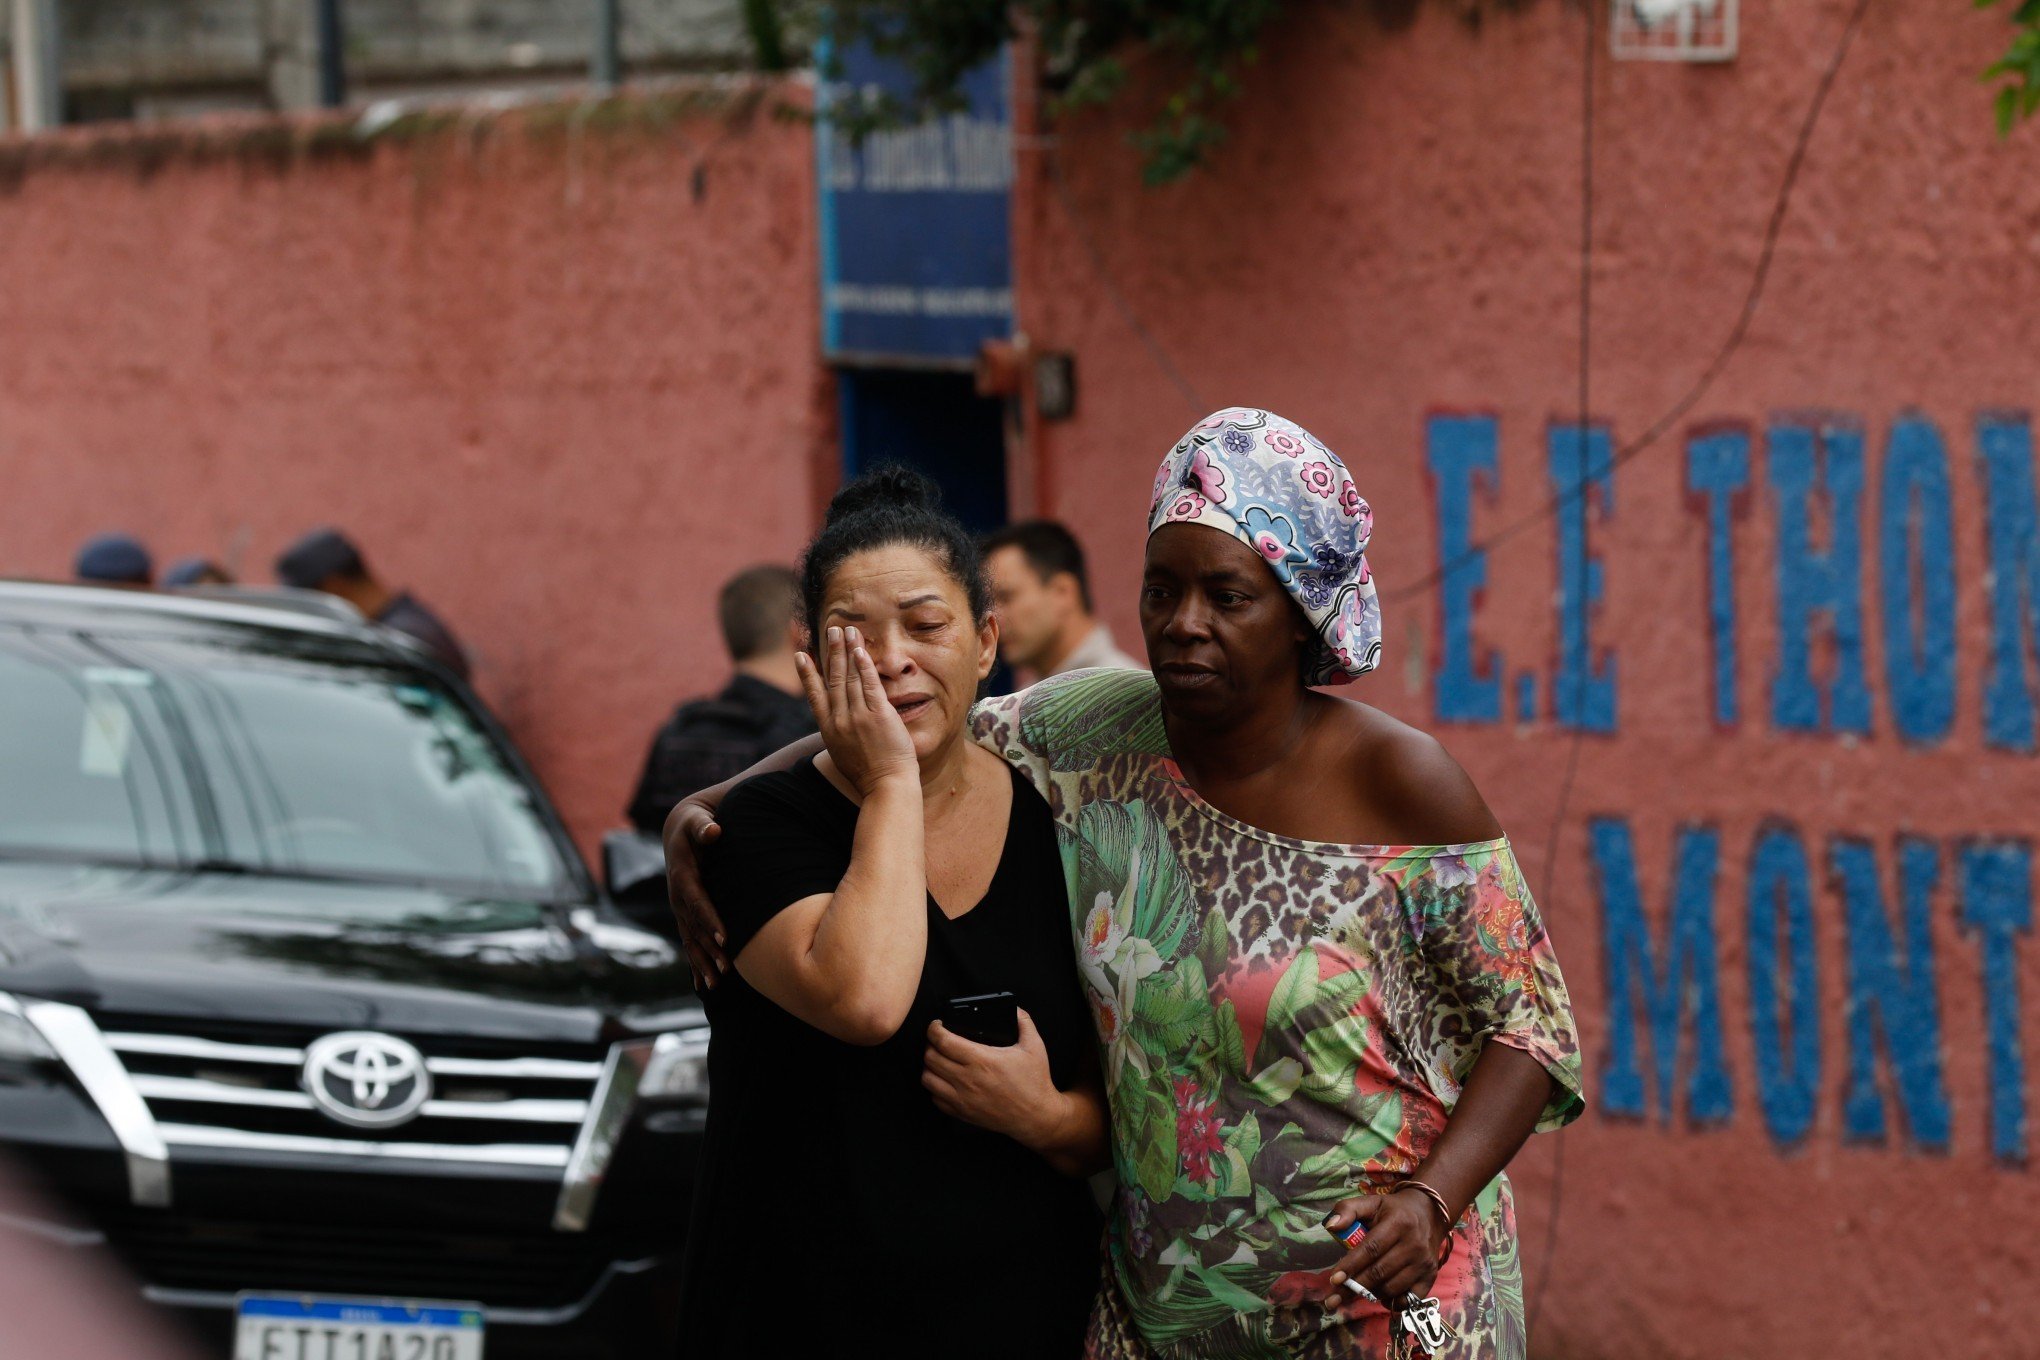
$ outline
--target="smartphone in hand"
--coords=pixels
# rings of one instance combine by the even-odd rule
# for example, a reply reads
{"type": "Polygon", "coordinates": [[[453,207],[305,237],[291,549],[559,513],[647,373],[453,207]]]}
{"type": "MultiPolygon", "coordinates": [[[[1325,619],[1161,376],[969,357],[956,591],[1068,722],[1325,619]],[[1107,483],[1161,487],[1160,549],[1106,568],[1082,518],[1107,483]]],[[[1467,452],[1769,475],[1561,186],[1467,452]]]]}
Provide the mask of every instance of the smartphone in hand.
{"type": "Polygon", "coordinates": [[[1009,992],[998,992],[954,999],[948,1001],[941,1019],[946,1029],[974,1042],[988,1046],[1007,1047],[1017,1044],[1019,1036],[1016,996],[1009,992]]]}

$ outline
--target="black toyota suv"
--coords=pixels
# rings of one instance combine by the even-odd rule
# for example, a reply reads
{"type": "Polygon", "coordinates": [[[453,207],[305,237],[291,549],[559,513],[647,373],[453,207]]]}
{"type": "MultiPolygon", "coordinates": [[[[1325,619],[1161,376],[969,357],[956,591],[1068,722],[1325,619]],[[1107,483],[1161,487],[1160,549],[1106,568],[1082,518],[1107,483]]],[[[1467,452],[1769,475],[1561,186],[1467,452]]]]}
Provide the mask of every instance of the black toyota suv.
{"type": "Polygon", "coordinates": [[[317,597],[249,601],[49,585],[0,584],[0,1156],[38,1180],[70,1219],[27,1227],[118,1265],[145,1295],[195,1326],[216,1355],[278,1360],[648,1355],[670,1349],[670,1287],[706,1108],[706,1024],[676,947],[612,910],[514,746],[467,689],[404,639],[317,597]]]}

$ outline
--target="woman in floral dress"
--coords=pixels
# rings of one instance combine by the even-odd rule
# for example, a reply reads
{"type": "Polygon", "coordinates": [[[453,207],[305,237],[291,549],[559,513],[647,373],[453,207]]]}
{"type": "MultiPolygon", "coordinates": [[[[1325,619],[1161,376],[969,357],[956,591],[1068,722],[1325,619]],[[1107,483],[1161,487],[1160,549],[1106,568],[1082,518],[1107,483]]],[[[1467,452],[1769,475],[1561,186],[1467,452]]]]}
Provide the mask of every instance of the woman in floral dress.
{"type": "MultiPolygon", "coordinates": [[[[1341,462],[1304,430],[1265,411],[1228,408],[1195,426],[1163,461],[1151,507],[1140,616],[1154,674],[1079,671],[980,706],[973,731],[1042,789],[1056,817],[1076,950],[1103,1049],[1119,1188],[1091,1355],[1385,1357],[1396,1344],[1394,1316],[1378,1300],[1435,1294],[1450,1335],[1443,1357],[1523,1357],[1526,1347],[1513,1205],[1503,1167],[1533,1130],[1561,1126],[1583,1108],[1576,1034],[1553,950],[1507,841],[1465,774],[1435,741],[1368,706],[1319,692],[1372,670],[1380,656],[1380,615],[1365,554],[1373,519],[1341,462]],[[1366,1235],[1350,1253],[1325,1230],[1361,1222],[1366,1235]]],[[[708,824],[704,805],[682,804],[668,824],[668,851],[684,932],[710,970],[714,922],[693,878],[690,846],[708,824]]]]}

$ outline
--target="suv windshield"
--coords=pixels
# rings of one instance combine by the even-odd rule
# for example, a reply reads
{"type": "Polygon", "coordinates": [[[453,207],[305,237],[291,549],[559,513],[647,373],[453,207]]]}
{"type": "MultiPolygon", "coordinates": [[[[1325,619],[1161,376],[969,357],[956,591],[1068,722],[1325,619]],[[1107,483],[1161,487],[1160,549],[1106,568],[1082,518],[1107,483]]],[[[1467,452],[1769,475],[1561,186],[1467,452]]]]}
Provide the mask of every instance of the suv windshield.
{"type": "Polygon", "coordinates": [[[235,637],[197,641],[98,637],[0,628],[0,853],[68,855],[123,863],[440,884],[482,893],[558,896],[570,881],[534,792],[464,702],[425,672],[370,657],[235,637]]]}

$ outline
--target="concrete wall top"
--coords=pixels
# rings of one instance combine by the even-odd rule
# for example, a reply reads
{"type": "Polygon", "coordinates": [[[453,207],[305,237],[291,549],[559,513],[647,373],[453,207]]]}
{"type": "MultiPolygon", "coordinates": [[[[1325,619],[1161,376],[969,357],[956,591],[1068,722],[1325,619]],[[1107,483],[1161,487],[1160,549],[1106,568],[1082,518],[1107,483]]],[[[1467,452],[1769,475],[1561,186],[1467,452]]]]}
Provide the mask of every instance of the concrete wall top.
{"type": "MultiPolygon", "coordinates": [[[[69,0],[60,7],[61,48],[67,81],[90,86],[265,83],[277,42],[299,35],[306,5],[284,0],[69,0]]],[[[541,0],[493,0],[485,6],[461,0],[349,0],[345,8],[348,66],[356,79],[420,78],[587,64],[593,42],[594,6],[549,4],[541,0]]],[[[621,34],[625,61],[724,65],[748,59],[751,50],[736,0],[623,0],[621,34]]]]}

